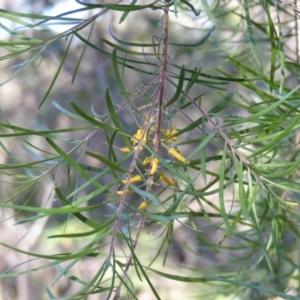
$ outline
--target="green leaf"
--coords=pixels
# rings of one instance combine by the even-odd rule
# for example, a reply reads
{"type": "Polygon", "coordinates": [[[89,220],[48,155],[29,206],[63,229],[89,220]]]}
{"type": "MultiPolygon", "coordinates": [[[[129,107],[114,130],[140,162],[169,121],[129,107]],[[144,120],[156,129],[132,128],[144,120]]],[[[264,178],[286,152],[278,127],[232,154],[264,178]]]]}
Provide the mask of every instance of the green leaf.
{"type": "Polygon", "coordinates": [[[112,60],[114,73],[116,77],[117,82],[119,86],[121,89],[123,95],[128,99],[129,99],[128,96],[129,93],[126,90],[122,81],[122,80],[118,67],[118,63],[117,58],[116,49],[114,49],[112,55],[112,60]]]}
{"type": "MultiPolygon", "coordinates": [[[[126,19],[130,12],[131,11],[127,11],[123,13],[120,19],[119,24],[120,24],[126,19]]],[[[135,5],[137,2],[137,0],[131,0],[133,1],[129,4],[131,5],[135,5]]]]}
{"type": "Polygon", "coordinates": [[[106,158],[98,154],[88,151],[87,150],[86,154],[100,161],[113,170],[124,173],[128,173],[128,170],[125,169],[115,164],[106,158]]]}
{"type": "Polygon", "coordinates": [[[132,146],[128,139],[128,138],[124,132],[123,126],[119,120],[119,118],[115,111],[109,92],[109,89],[106,89],[106,95],[105,93],[107,107],[109,111],[111,120],[112,120],[118,130],[118,133],[122,132],[125,134],[121,135],[121,136],[124,142],[129,149],[132,149],[132,146]]]}
{"type": "MultiPolygon", "coordinates": [[[[85,52],[87,47],[87,44],[85,44],[80,57],[76,65],[74,73],[72,79],[72,84],[74,83],[77,73],[79,69],[79,67],[85,52]]],[[[92,23],[92,24],[88,38],[88,42],[89,41],[92,34],[95,22],[95,19],[92,23]]]]}
{"type": "Polygon", "coordinates": [[[231,234],[232,230],[229,222],[226,210],[224,195],[225,184],[224,182],[226,166],[227,152],[227,145],[226,143],[223,150],[223,154],[221,163],[220,167],[219,186],[219,198],[220,210],[222,217],[222,219],[225,225],[227,230],[226,233],[227,235],[231,234]]]}
{"type": "Polygon", "coordinates": [[[213,26],[200,41],[193,43],[178,43],[170,42],[169,44],[171,45],[185,47],[198,47],[205,43],[210,36],[213,31],[217,27],[213,26]]]}
{"type": "Polygon", "coordinates": [[[279,292],[278,291],[269,289],[259,284],[253,284],[243,281],[242,281],[231,279],[227,276],[220,277],[216,276],[193,277],[189,276],[184,276],[174,275],[162,272],[159,271],[151,268],[147,268],[151,271],[163,277],[173,280],[181,282],[197,283],[204,282],[222,282],[234,285],[235,286],[240,286],[248,288],[255,290],[262,291],[268,293],[268,294],[281,297],[285,299],[296,300],[298,300],[298,297],[292,296],[285,293],[279,292]]]}
{"type": "Polygon", "coordinates": [[[16,210],[33,212],[42,213],[50,215],[65,214],[69,214],[87,211],[95,209],[104,204],[100,204],[83,207],[74,207],[71,205],[66,206],[68,207],[52,208],[44,208],[28,206],[8,204],[9,203],[0,203],[0,207],[12,209],[16,210]]]}
{"type": "Polygon", "coordinates": [[[184,66],[182,66],[179,77],[179,80],[177,85],[177,89],[173,97],[166,103],[164,107],[166,108],[167,107],[174,103],[179,97],[181,95],[183,86],[184,80],[185,69],[184,66]]]}
{"type": "Polygon", "coordinates": [[[38,108],[42,108],[41,107],[48,97],[56,81],[61,70],[68,53],[71,43],[72,43],[73,35],[71,35],[69,43],[65,51],[60,64],[57,71],[54,76],[52,81],[48,89],[45,94],[38,107],[38,108]]]}
{"type": "MultiPolygon", "coordinates": [[[[100,228],[101,224],[95,222],[89,219],[78,212],[77,213],[73,213],[73,215],[79,219],[79,220],[87,225],[92,228],[96,229],[100,228]]],[[[55,190],[57,196],[65,206],[70,205],[72,204],[64,197],[62,193],[58,187],[56,187],[55,190]]]]}
{"type": "Polygon", "coordinates": [[[260,68],[261,66],[261,64],[257,48],[256,41],[255,37],[254,36],[252,24],[252,20],[250,14],[248,0],[245,0],[244,3],[245,4],[244,6],[246,18],[248,32],[250,40],[251,48],[257,63],[260,68]]]}
{"type": "Polygon", "coordinates": [[[189,2],[185,0],[180,0],[180,2],[184,3],[186,5],[192,10],[195,15],[195,16],[199,16],[201,11],[200,10],[197,12],[193,5],[189,2]]]}
{"type": "Polygon", "coordinates": [[[205,10],[205,11],[209,17],[212,23],[216,26],[217,26],[217,21],[212,10],[209,5],[207,1],[205,0],[201,0],[201,2],[205,10]]]}
{"type": "Polygon", "coordinates": [[[61,112],[71,118],[86,122],[87,120],[72,113],[67,110],[54,101],[53,100],[53,105],[61,112]]]}
{"type": "MultiPolygon", "coordinates": [[[[87,121],[88,121],[93,124],[107,131],[114,132],[116,131],[116,128],[114,128],[102,122],[97,119],[92,117],[87,114],[76,105],[75,103],[71,102],[71,105],[77,113],[81,116],[87,121]]],[[[117,132],[121,135],[125,135],[124,134],[121,130],[119,133],[119,131],[117,132]]]]}

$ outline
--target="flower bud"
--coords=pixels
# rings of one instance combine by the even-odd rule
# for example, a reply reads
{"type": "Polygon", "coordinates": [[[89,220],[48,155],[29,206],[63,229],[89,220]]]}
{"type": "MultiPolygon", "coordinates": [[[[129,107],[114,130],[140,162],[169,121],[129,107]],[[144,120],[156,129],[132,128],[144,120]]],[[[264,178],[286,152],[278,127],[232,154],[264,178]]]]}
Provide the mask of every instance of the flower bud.
{"type": "Polygon", "coordinates": [[[151,170],[150,171],[150,175],[152,175],[156,172],[158,165],[159,162],[158,159],[154,158],[152,162],[151,170]]]}
{"type": "MultiPolygon", "coordinates": [[[[136,176],[130,178],[129,183],[135,183],[141,181],[142,179],[140,175],[136,175],[136,176]]],[[[126,180],[122,180],[122,183],[125,184],[126,184],[127,180],[126,178],[126,180]]]]}
{"type": "Polygon", "coordinates": [[[145,211],[147,209],[148,205],[149,204],[145,201],[143,202],[142,202],[138,208],[140,210],[145,211]]]}
{"type": "Polygon", "coordinates": [[[161,174],[160,177],[160,179],[164,181],[169,185],[170,185],[174,186],[175,184],[173,180],[172,180],[164,174],[161,174]]]}
{"type": "MultiPolygon", "coordinates": [[[[124,191],[122,190],[118,191],[116,191],[116,193],[118,196],[122,196],[124,193],[124,191]]],[[[127,190],[126,193],[126,195],[132,194],[133,192],[129,190],[127,190]]]]}
{"type": "Polygon", "coordinates": [[[185,158],[173,148],[171,148],[168,150],[169,151],[167,152],[179,161],[185,163],[189,164],[188,163],[190,162],[186,161],[186,158],[185,158]]]}

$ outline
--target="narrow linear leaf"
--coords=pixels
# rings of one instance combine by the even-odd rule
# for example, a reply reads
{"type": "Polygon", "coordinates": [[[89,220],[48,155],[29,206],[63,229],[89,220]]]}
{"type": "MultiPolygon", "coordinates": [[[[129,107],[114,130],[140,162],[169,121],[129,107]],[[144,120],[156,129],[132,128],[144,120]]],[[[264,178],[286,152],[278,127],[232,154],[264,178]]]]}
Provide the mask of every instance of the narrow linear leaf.
{"type": "MultiPolygon", "coordinates": [[[[75,80],[77,73],[79,69],[79,67],[85,52],[88,45],[86,44],[84,44],[84,47],[77,63],[75,69],[72,79],[71,83],[73,84],[75,80]]],[[[92,23],[92,25],[89,33],[88,40],[89,41],[94,28],[95,20],[92,23]]]]}
{"type": "MultiPolygon", "coordinates": [[[[83,117],[86,121],[88,121],[93,124],[107,131],[114,132],[116,131],[116,128],[114,128],[102,122],[97,119],[92,117],[87,114],[76,105],[75,103],[71,102],[71,105],[77,113],[83,117]]],[[[120,135],[124,134],[124,133],[120,131],[120,135]]]]}
{"type": "Polygon", "coordinates": [[[120,39],[113,33],[111,25],[109,25],[109,32],[112,38],[119,43],[122,44],[130,46],[141,47],[148,47],[159,46],[159,44],[155,43],[136,43],[132,42],[124,41],[120,39]]]}
{"type": "Polygon", "coordinates": [[[177,89],[173,97],[166,103],[164,107],[166,108],[167,107],[174,103],[179,97],[181,95],[184,81],[185,79],[184,75],[185,73],[185,68],[183,65],[180,72],[178,83],[177,85],[177,89]]]}
{"type": "Polygon", "coordinates": [[[0,207],[5,208],[13,209],[14,210],[27,211],[31,212],[42,213],[50,215],[61,214],[69,214],[87,211],[93,210],[97,208],[102,205],[104,204],[100,204],[83,207],[72,207],[72,205],[67,206],[69,207],[51,208],[45,208],[28,206],[18,205],[14,205],[6,203],[0,203],[0,207]]]}
{"type": "Polygon", "coordinates": [[[41,107],[48,97],[56,81],[61,70],[68,53],[69,49],[73,39],[73,35],[72,34],[68,45],[66,50],[65,51],[58,69],[54,76],[52,81],[49,87],[40,103],[38,107],[38,108],[42,108],[41,107]]]}
{"type": "Polygon", "coordinates": [[[129,149],[132,149],[132,146],[128,139],[128,138],[124,132],[123,126],[119,120],[119,118],[115,111],[109,92],[109,90],[107,87],[105,95],[106,97],[106,101],[107,107],[109,111],[111,119],[115,125],[118,130],[119,135],[122,132],[125,134],[121,135],[122,138],[124,142],[129,149]]]}
{"type": "Polygon", "coordinates": [[[257,62],[258,66],[261,66],[260,60],[255,40],[253,31],[252,22],[250,14],[248,0],[245,0],[244,2],[244,6],[246,18],[248,32],[251,45],[252,51],[257,62]]]}
{"type": "Polygon", "coordinates": [[[273,295],[281,297],[284,299],[295,300],[299,300],[299,298],[295,296],[289,295],[285,293],[279,292],[273,289],[272,290],[265,287],[259,284],[253,284],[243,281],[234,280],[227,277],[210,276],[198,277],[182,276],[165,273],[151,268],[147,268],[157,274],[166,278],[177,281],[184,282],[198,283],[201,282],[209,282],[211,281],[228,283],[233,285],[240,286],[241,286],[255,290],[261,291],[271,294],[269,295],[273,295]]]}
{"type": "Polygon", "coordinates": [[[201,2],[204,8],[212,23],[216,26],[217,26],[217,21],[212,10],[211,9],[207,1],[205,0],[201,0],[201,2]]]}
{"type": "Polygon", "coordinates": [[[223,150],[223,154],[221,163],[220,167],[219,184],[219,198],[220,210],[222,217],[222,219],[226,227],[226,231],[227,235],[230,235],[232,230],[230,224],[228,220],[228,215],[226,211],[226,208],[224,196],[224,192],[225,182],[224,182],[226,166],[227,154],[227,145],[226,143],[223,150]]]}
{"type": "Polygon", "coordinates": [[[61,112],[71,118],[74,119],[81,121],[87,122],[87,120],[81,117],[70,112],[57,103],[58,102],[53,101],[53,105],[61,112]]]}
{"type": "MultiPolygon", "coordinates": [[[[119,21],[119,24],[121,24],[127,17],[130,12],[131,11],[127,11],[123,13],[119,21]]],[[[133,0],[130,4],[131,5],[135,5],[137,2],[137,0],[133,0]]]]}
{"type": "MultiPolygon", "coordinates": [[[[89,219],[78,212],[72,214],[85,224],[92,228],[97,229],[102,225],[100,224],[95,222],[89,219]]],[[[56,187],[55,190],[57,196],[65,206],[70,205],[72,204],[64,197],[62,193],[58,187],[56,187]]]]}
{"type": "Polygon", "coordinates": [[[180,0],[180,2],[184,3],[186,5],[192,10],[195,15],[195,16],[199,16],[201,12],[201,11],[200,9],[197,13],[197,11],[193,5],[189,2],[185,0],[180,0]]]}
{"type": "Polygon", "coordinates": [[[87,150],[86,154],[100,161],[105,165],[116,171],[124,173],[128,173],[128,170],[125,169],[115,164],[111,161],[104,157],[98,154],[88,151],[87,150]]]}
{"type": "Polygon", "coordinates": [[[129,94],[126,90],[123,84],[122,80],[118,67],[118,63],[117,58],[116,49],[113,50],[112,59],[114,73],[116,77],[116,79],[120,88],[121,88],[122,93],[129,101],[128,94],[129,94]]]}
{"type": "Polygon", "coordinates": [[[135,252],[132,248],[131,252],[133,257],[134,262],[138,265],[141,271],[141,272],[149,285],[151,289],[157,300],[159,300],[161,299],[158,294],[156,289],[151,282],[147,274],[144,269],[135,253],[135,252]]]}
{"type": "Polygon", "coordinates": [[[195,43],[178,43],[170,42],[169,44],[171,45],[183,47],[198,47],[205,43],[210,36],[212,32],[213,32],[216,27],[215,26],[211,28],[201,40],[195,43]]]}

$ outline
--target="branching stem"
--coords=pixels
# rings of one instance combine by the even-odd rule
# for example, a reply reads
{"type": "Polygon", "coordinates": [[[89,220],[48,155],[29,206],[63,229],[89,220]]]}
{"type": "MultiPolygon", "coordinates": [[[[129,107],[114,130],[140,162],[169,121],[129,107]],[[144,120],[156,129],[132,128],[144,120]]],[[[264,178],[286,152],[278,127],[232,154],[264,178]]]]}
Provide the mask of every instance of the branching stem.
{"type": "MultiPolygon", "coordinates": [[[[152,104],[149,111],[147,120],[146,124],[143,129],[143,134],[139,143],[131,164],[129,171],[129,176],[125,185],[124,190],[126,191],[129,186],[129,180],[132,173],[134,171],[139,154],[139,150],[145,135],[148,131],[156,104],[158,103],[158,111],[156,121],[156,129],[155,134],[153,140],[153,148],[157,153],[159,146],[160,136],[164,101],[166,98],[166,86],[167,68],[168,46],[168,31],[169,9],[168,5],[170,1],[166,0],[164,1],[165,7],[164,6],[163,25],[162,48],[161,61],[161,65],[159,81],[160,81],[159,85],[154,96],[152,104]]],[[[145,216],[141,215],[137,228],[137,230],[133,246],[130,253],[124,270],[122,275],[122,279],[119,284],[115,292],[113,300],[119,299],[120,293],[122,287],[122,283],[125,279],[130,266],[132,265],[132,260],[133,258],[132,251],[135,251],[136,246],[140,236],[141,231],[144,226],[145,216]]],[[[125,201],[126,193],[124,193],[118,211],[118,218],[115,224],[113,234],[113,239],[115,239],[118,227],[119,221],[123,208],[125,201]]],[[[146,191],[150,193],[151,189],[153,180],[153,173],[148,175],[146,191]]],[[[110,255],[111,255],[113,249],[114,243],[112,240],[110,255]]],[[[152,158],[152,164],[153,162],[153,156],[152,158]]]]}

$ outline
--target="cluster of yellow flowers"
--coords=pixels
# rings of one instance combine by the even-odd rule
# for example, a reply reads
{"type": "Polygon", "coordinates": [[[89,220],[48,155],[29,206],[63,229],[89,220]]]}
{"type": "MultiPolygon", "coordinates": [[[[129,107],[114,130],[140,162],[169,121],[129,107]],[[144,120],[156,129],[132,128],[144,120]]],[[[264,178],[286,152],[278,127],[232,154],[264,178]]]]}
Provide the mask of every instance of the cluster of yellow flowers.
{"type": "MultiPolygon", "coordinates": [[[[138,149],[136,145],[142,141],[140,148],[141,152],[144,148],[143,145],[145,145],[148,139],[147,132],[140,128],[137,131],[131,139],[133,145],[134,150],[138,149]]],[[[161,143],[170,144],[172,141],[175,142],[180,138],[176,135],[177,131],[175,126],[171,129],[173,130],[165,129],[160,130],[163,134],[163,138],[161,139],[161,143]]],[[[145,167],[151,164],[151,167],[149,171],[149,175],[154,175],[158,169],[159,161],[157,158],[152,158],[151,156],[147,156],[142,162],[141,164],[145,167]]],[[[164,147],[168,149],[168,153],[180,162],[188,164],[189,162],[177,151],[173,148],[164,147]]],[[[175,185],[174,181],[170,179],[167,175],[163,173],[164,174],[160,174],[160,179],[169,185],[173,186],[175,185]]],[[[129,183],[136,183],[142,181],[142,178],[139,174],[130,178],[129,183]]],[[[145,201],[140,205],[138,209],[143,210],[147,210],[148,203],[145,201]]],[[[131,152],[130,148],[125,147],[120,149],[120,152],[127,153],[131,152]]],[[[124,191],[117,191],[116,194],[120,196],[124,195],[124,191]]],[[[126,194],[130,194],[133,192],[127,189],[126,194]]],[[[125,184],[128,180],[122,180],[122,183],[125,184]]],[[[150,132],[156,131],[152,128],[150,128],[150,132]]]]}
{"type": "Polygon", "coordinates": [[[176,126],[174,126],[172,130],[166,129],[168,130],[163,129],[161,130],[165,137],[164,142],[168,144],[172,142],[172,141],[176,141],[180,138],[177,136],[175,136],[177,132],[176,126]]]}
{"type": "Polygon", "coordinates": [[[131,137],[131,140],[133,144],[134,145],[138,144],[141,139],[142,141],[142,136],[143,138],[143,144],[147,142],[147,133],[144,134],[144,131],[143,129],[139,129],[133,137],[132,139],[131,137]],[[144,138],[143,136],[144,135],[144,138]]]}

